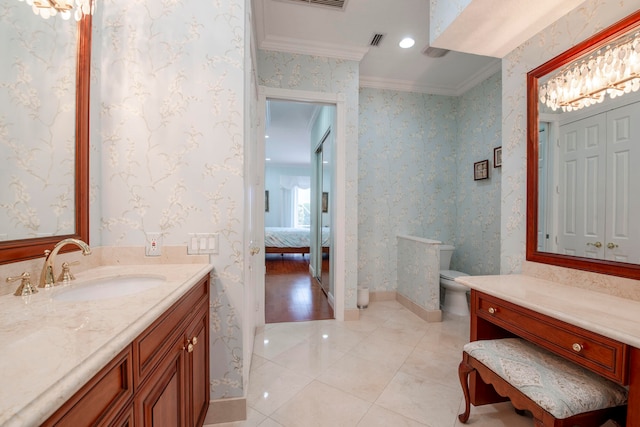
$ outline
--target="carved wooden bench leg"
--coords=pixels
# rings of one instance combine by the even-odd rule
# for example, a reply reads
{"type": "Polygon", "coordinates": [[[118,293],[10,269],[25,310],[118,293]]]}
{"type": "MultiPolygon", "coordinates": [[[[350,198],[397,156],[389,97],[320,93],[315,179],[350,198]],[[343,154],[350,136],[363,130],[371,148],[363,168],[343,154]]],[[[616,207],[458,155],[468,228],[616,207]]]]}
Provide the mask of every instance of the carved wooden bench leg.
{"type": "Polygon", "coordinates": [[[470,414],[470,393],[469,389],[468,378],[469,374],[476,369],[466,363],[464,359],[460,362],[458,370],[459,377],[465,400],[465,409],[464,413],[458,415],[460,422],[465,423],[468,421],[470,414]]]}

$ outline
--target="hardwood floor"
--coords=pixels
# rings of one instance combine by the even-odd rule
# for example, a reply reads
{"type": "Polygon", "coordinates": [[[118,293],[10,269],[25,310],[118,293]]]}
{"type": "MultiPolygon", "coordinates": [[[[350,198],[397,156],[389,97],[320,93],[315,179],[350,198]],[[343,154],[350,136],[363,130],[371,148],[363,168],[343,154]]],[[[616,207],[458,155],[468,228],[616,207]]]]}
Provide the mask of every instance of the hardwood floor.
{"type": "Polygon", "coordinates": [[[334,318],[334,314],[326,296],[316,281],[309,273],[309,255],[307,254],[303,257],[299,254],[266,254],[265,301],[265,323],[274,323],[330,319],[334,318]]]}

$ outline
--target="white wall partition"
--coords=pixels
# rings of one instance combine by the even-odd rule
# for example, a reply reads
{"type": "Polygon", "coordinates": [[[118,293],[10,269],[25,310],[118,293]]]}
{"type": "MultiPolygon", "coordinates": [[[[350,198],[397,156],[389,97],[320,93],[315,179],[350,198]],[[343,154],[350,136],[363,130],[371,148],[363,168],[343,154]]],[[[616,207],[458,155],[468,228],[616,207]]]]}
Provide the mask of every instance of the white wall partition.
{"type": "Polygon", "coordinates": [[[397,293],[419,307],[428,321],[441,321],[439,280],[440,254],[440,241],[427,239],[413,236],[397,235],[398,246],[397,267],[398,276],[397,285],[397,293]]]}

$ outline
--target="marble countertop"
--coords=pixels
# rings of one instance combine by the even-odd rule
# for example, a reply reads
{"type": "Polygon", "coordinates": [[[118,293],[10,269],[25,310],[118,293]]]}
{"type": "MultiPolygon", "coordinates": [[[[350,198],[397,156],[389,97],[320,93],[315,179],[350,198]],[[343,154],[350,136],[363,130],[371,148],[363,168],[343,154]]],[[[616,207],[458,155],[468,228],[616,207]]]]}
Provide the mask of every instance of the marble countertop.
{"type": "Polygon", "coordinates": [[[39,293],[26,297],[7,295],[0,297],[0,368],[2,383],[0,390],[0,426],[20,426],[37,425],[44,421],[94,375],[213,268],[210,264],[158,264],[150,265],[101,266],[76,274],[76,280],[69,285],[61,285],[51,289],[38,289],[39,293]],[[160,285],[136,294],[100,300],[73,302],[63,302],[53,299],[58,294],[96,279],[123,275],[148,276],[163,276],[167,280],[160,285]]]}
{"type": "Polygon", "coordinates": [[[630,345],[640,348],[640,302],[607,294],[565,285],[529,276],[515,274],[513,275],[478,276],[468,276],[456,278],[457,281],[477,290],[533,310],[549,316],[600,334],[630,345]]]}

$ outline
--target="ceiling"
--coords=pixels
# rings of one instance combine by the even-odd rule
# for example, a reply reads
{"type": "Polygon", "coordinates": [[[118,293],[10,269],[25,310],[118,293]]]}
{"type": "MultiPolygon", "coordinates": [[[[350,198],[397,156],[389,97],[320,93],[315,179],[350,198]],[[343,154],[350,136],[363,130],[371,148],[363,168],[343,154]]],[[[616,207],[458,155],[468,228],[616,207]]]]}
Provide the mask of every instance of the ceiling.
{"type": "Polygon", "coordinates": [[[324,6],[311,5],[301,1],[273,0],[254,0],[254,15],[257,43],[260,49],[331,57],[360,61],[360,86],[458,96],[496,72],[500,69],[500,59],[451,51],[443,58],[430,58],[421,52],[428,46],[429,28],[429,0],[346,0],[344,9],[324,6]],[[409,49],[401,49],[398,45],[399,41],[408,34],[416,40],[416,45],[409,49]],[[377,48],[369,44],[375,33],[385,34],[377,48]]]}
{"type": "Polygon", "coordinates": [[[267,166],[304,166],[309,165],[311,157],[310,136],[311,127],[320,110],[320,106],[316,104],[300,102],[273,100],[267,100],[266,112],[265,159],[267,166]]]}
{"type": "MultiPolygon", "coordinates": [[[[359,82],[361,87],[367,87],[451,96],[459,96],[501,69],[501,58],[583,1],[579,0],[471,0],[458,17],[443,30],[435,41],[435,47],[451,49],[445,56],[438,58],[428,57],[424,52],[429,43],[430,0],[423,0],[253,0],[252,5],[257,45],[259,49],[345,59],[359,62],[359,82]],[[410,36],[417,41],[411,49],[400,49],[398,43],[404,36],[410,36]],[[344,3],[344,7],[333,7],[309,4],[310,1],[329,3],[344,3]],[[384,34],[379,46],[369,46],[374,34],[384,34]]],[[[308,163],[309,147],[293,148],[303,140],[298,136],[313,117],[312,107],[299,114],[283,110],[287,104],[274,106],[267,129],[268,134],[277,128],[278,143],[290,148],[283,151],[287,158],[281,158],[270,146],[276,146],[275,139],[268,140],[265,153],[273,163],[297,164],[303,160],[294,154],[304,152],[308,163]],[[290,136],[286,130],[290,125],[290,136]]]]}

